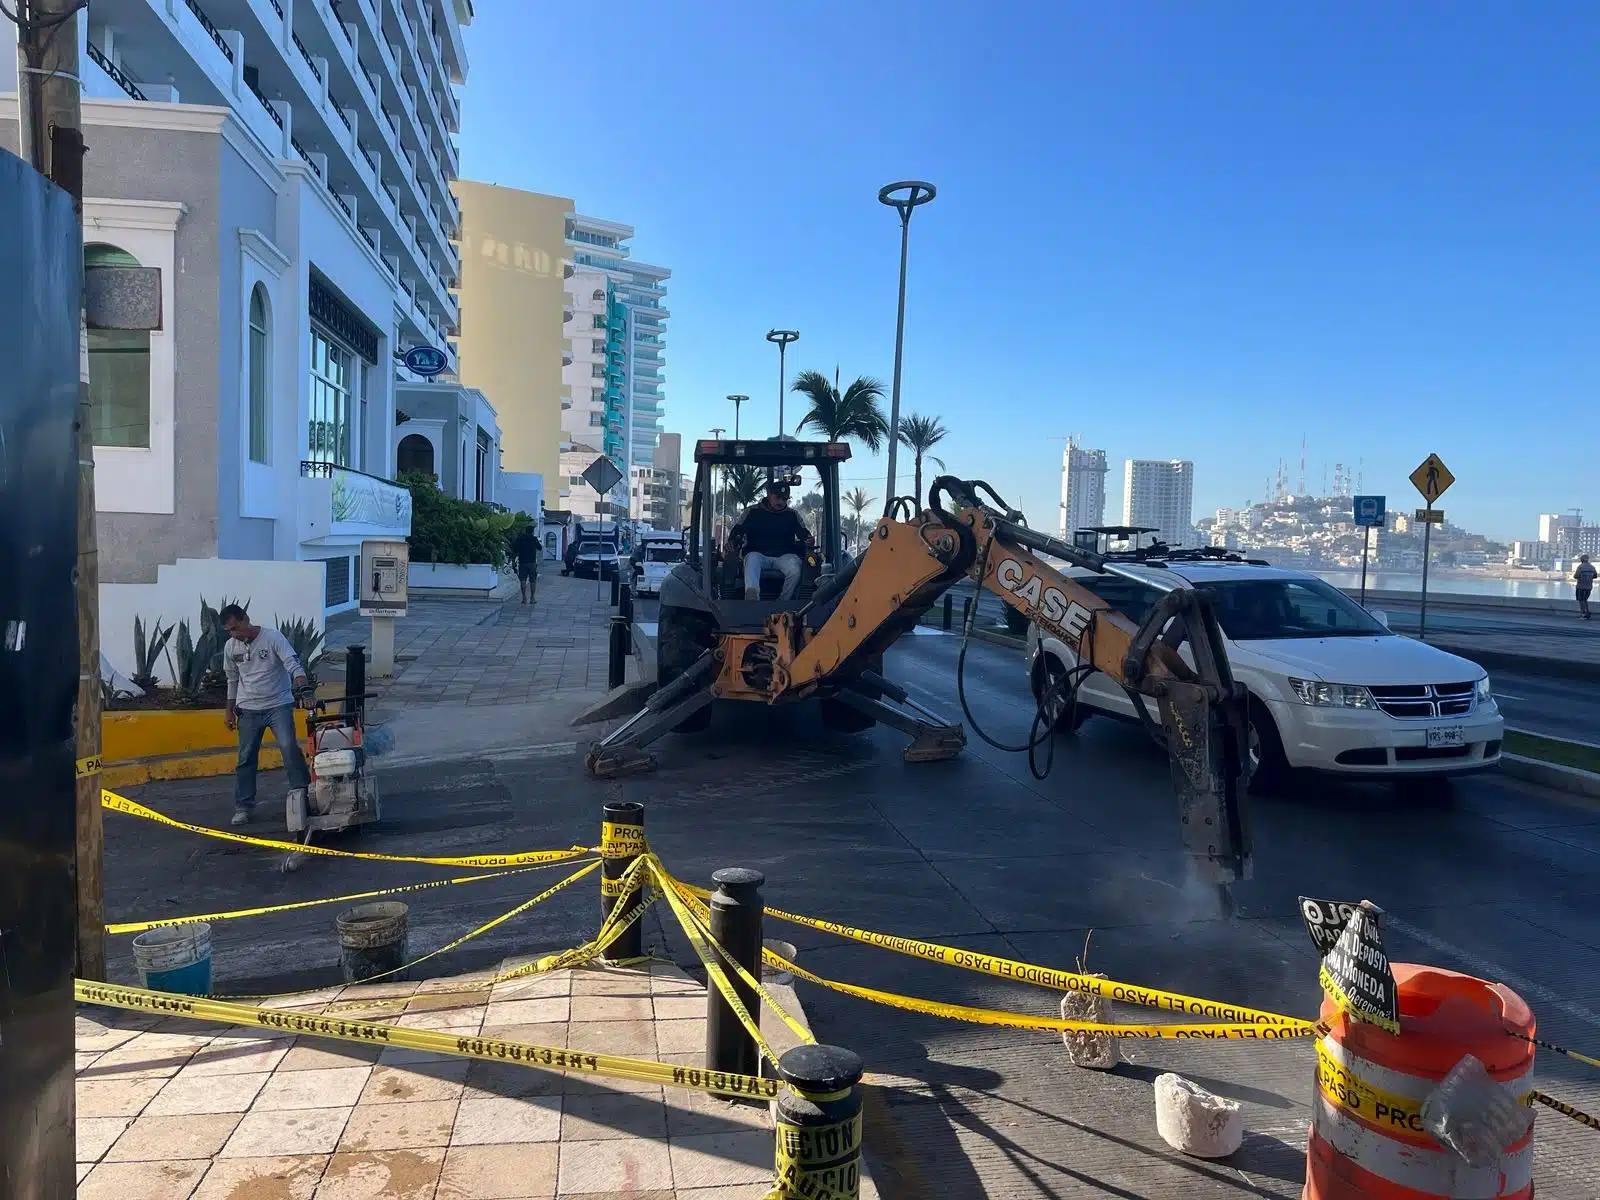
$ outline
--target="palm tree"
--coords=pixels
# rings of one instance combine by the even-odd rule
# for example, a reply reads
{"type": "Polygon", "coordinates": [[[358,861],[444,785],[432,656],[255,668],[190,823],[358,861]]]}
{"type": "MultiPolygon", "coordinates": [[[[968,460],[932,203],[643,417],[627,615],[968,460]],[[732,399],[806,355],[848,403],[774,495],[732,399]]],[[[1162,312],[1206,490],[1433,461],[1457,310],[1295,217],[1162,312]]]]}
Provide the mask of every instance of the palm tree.
{"type": "Polygon", "coordinates": [[[882,382],[871,377],[859,377],[841,393],[836,384],[819,371],[802,371],[795,379],[792,390],[807,395],[811,408],[797,425],[797,432],[809,426],[823,434],[832,442],[854,437],[870,450],[876,452],[887,437],[888,425],[879,403],[885,393],[882,382]]]}
{"type": "Polygon", "coordinates": [[[797,509],[801,517],[816,538],[820,541],[822,536],[822,526],[823,498],[818,492],[812,491],[805,494],[798,503],[797,509]]]}
{"type": "Polygon", "coordinates": [[[937,417],[926,417],[915,414],[910,414],[902,419],[899,430],[899,441],[914,453],[915,500],[919,509],[924,502],[922,485],[923,477],[923,462],[925,455],[943,470],[945,461],[927,452],[946,437],[948,432],[937,417]]]}
{"type": "Polygon", "coordinates": [[[738,464],[726,469],[725,492],[731,504],[742,510],[753,504],[761,497],[765,484],[765,474],[755,467],[747,464],[738,464]]]}
{"type": "Polygon", "coordinates": [[[857,554],[860,550],[861,536],[863,531],[861,517],[862,512],[874,503],[873,498],[868,495],[863,488],[858,486],[844,496],[844,502],[853,510],[855,525],[853,544],[857,554]]]}

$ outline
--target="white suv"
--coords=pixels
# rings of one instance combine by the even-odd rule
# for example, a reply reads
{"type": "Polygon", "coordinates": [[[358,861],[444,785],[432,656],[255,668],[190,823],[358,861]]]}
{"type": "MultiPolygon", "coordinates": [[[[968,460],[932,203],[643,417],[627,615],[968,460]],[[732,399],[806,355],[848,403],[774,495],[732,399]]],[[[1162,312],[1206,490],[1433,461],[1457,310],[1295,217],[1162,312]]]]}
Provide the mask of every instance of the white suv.
{"type": "MultiPolygon", "coordinates": [[[[1238,561],[1173,561],[1165,565],[1129,562],[1118,566],[1165,585],[1158,589],[1121,576],[1066,569],[1070,576],[1135,621],[1141,621],[1162,592],[1174,586],[1207,588],[1213,595],[1233,674],[1250,694],[1250,757],[1263,785],[1291,766],[1355,776],[1440,776],[1483,769],[1498,762],[1504,728],[1483,667],[1389,630],[1383,622],[1323,580],[1303,572],[1238,561]]],[[[1135,720],[1134,700],[1105,674],[1096,672],[1082,682],[1074,711],[1062,706],[1055,715],[1057,728],[1075,727],[1093,712],[1135,720]]],[[[1070,648],[1032,625],[1028,634],[1028,664],[1034,695],[1078,661],[1070,648]]],[[[1150,716],[1157,720],[1155,701],[1144,699],[1150,716]]]]}

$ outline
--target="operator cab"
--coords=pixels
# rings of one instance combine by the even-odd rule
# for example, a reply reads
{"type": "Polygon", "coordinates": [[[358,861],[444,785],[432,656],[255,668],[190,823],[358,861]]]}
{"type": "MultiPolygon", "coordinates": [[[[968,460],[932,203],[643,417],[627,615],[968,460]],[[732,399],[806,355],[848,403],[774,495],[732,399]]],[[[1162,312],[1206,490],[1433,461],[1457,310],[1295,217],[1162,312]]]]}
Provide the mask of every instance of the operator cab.
{"type": "Polygon", "coordinates": [[[850,459],[850,446],[836,442],[809,442],[785,437],[759,440],[699,440],[695,446],[696,473],[691,508],[686,560],[671,572],[677,586],[663,585],[663,604],[686,603],[714,614],[716,626],[726,631],[759,630],[774,611],[799,611],[810,602],[818,587],[845,566],[840,523],[839,464],[850,459]],[[782,574],[770,566],[760,574],[760,600],[745,600],[743,555],[729,545],[732,532],[747,509],[764,502],[769,481],[787,485],[790,505],[810,533],[813,543],[803,555],[798,588],[788,600],[780,600],[782,574]]]}

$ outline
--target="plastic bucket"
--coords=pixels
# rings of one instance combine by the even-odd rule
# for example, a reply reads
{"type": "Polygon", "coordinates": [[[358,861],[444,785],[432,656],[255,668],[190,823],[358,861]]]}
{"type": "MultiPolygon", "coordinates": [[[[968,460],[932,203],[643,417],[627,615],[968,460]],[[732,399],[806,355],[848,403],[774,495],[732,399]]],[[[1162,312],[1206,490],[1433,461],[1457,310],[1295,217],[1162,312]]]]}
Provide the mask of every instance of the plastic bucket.
{"type": "MultiPolygon", "coordinates": [[[[798,953],[797,948],[791,943],[775,939],[764,939],[763,946],[791,963],[796,961],[798,953]]],[[[792,974],[770,965],[763,960],[761,976],[763,981],[783,985],[792,984],[794,978],[792,974]]]]}
{"type": "Polygon", "coordinates": [[[403,902],[379,901],[353,907],[338,915],[336,925],[341,948],[341,965],[345,982],[354,983],[382,974],[393,980],[403,979],[403,973],[390,974],[406,963],[408,908],[403,902]]]}
{"type": "Polygon", "coordinates": [[[208,923],[198,922],[148,930],[136,936],[132,944],[133,955],[144,987],[151,990],[191,995],[207,995],[212,985],[211,939],[208,923]]]}

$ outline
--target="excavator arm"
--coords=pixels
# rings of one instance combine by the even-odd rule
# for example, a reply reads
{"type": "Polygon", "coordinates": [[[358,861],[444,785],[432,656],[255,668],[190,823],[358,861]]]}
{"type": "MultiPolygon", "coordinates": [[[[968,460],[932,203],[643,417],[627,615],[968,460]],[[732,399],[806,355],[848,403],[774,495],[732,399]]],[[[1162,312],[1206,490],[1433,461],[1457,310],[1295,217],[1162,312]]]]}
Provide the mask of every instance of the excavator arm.
{"type": "MultiPolygon", "coordinates": [[[[948,588],[967,577],[1074,650],[1082,671],[1067,674],[1065,687],[1074,687],[1093,668],[1113,678],[1135,698],[1135,710],[1168,751],[1183,843],[1208,881],[1227,884],[1250,875],[1250,836],[1240,796],[1246,732],[1244,691],[1234,682],[1209,595],[1203,590],[1173,586],[1138,625],[1046,560],[1045,555],[1099,573],[1129,574],[1113,560],[1035,531],[985,483],[941,475],[929,491],[929,508],[902,521],[888,515],[877,523],[864,551],[798,610],[774,612],[759,633],[725,633],[694,667],[650,699],[646,710],[594,745],[589,767],[602,776],[633,768],[644,745],[713,699],[787,702],[822,694],[913,735],[908,761],[951,758],[965,746],[965,732],[919,705],[875,668],[884,650],[912,627],[948,588]],[[1143,697],[1156,701],[1160,727],[1148,719],[1143,697]]],[[[1065,694],[1040,698],[1040,715],[1065,694]]]]}

